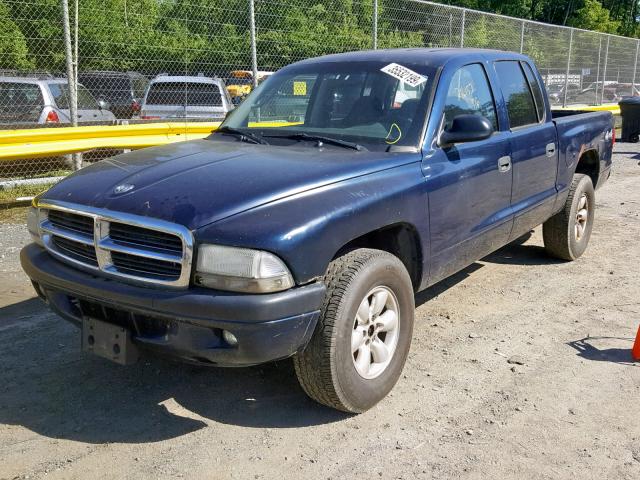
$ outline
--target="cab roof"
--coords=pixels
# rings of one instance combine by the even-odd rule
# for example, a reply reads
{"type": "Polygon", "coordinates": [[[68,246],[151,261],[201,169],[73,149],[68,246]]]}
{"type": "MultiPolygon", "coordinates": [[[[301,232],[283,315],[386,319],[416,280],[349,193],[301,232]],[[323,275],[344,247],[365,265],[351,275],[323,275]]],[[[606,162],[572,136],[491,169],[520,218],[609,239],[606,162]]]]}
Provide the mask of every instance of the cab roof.
{"type": "Polygon", "coordinates": [[[485,60],[493,61],[498,60],[530,60],[526,56],[519,53],[488,49],[464,48],[406,48],[359,51],[333,54],[301,61],[293,64],[297,66],[308,65],[319,62],[354,62],[367,61],[395,63],[404,63],[425,66],[435,68],[441,67],[451,61],[478,61],[480,57],[485,60]]]}

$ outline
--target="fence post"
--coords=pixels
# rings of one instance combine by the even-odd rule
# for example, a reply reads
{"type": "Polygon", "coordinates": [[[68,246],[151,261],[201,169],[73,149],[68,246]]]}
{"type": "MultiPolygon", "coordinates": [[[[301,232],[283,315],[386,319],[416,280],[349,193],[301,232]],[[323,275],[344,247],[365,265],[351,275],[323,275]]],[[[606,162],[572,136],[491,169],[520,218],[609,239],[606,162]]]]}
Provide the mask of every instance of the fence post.
{"type": "MultiPolygon", "coordinates": [[[[611,36],[607,35],[607,43],[605,53],[605,58],[603,72],[602,86],[601,91],[600,104],[604,104],[604,90],[606,79],[608,60],[609,45],[610,41],[610,37],[611,36]]],[[[597,93],[597,84],[596,86],[596,95],[597,93]]]]}
{"type": "Polygon", "coordinates": [[[570,71],[571,55],[574,28],[570,28],[570,37],[568,53],[567,65],[566,69],[564,89],[563,100],[563,107],[566,107],[567,98],[568,90],[568,79],[570,71]]]}
{"type": "Polygon", "coordinates": [[[251,59],[252,65],[253,87],[256,88],[258,84],[258,77],[257,54],[256,37],[255,14],[255,0],[249,0],[250,26],[250,37],[251,59]]]}
{"type": "Polygon", "coordinates": [[[373,49],[376,50],[377,48],[377,36],[378,22],[378,0],[374,0],[373,3],[373,8],[372,37],[372,41],[373,49]]]}
{"type": "Polygon", "coordinates": [[[466,13],[466,9],[463,9],[462,12],[461,29],[460,48],[463,48],[464,46],[465,27],[466,13]]]}
{"type": "Polygon", "coordinates": [[[631,91],[630,95],[634,97],[635,88],[636,72],[637,70],[638,56],[640,44],[640,40],[636,40],[636,49],[633,74],[631,85],[631,91]]]}
{"type": "MultiPolygon", "coordinates": [[[[600,77],[600,67],[601,57],[602,39],[602,35],[599,35],[599,40],[598,61],[597,65],[596,84],[596,99],[597,97],[597,87],[600,77]]],[[[580,87],[582,88],[582,76],[581,79],[581,83],[580,87]]]]}
{"type": "MultiPolygon", "coordinates": [[[[63,28],[63,34],[68,88],[70,97],[69,101],[70,113],[72,126],[76,127],[78,123],[77,112],[77,100],[75,84],[74,65],[72,53],[71,37],[69,15],[69,11],[68,0],[61,0],[63,28]]],[[[77,156],[74,156],[74,169],[78,171],[81,167],[81,162],[77,156]]]]}
{"type": "Polygon", "coordinates": [[[522,54],[524,50],[524,43],[525,25],[525,21],[523,20],[521,24],[521,28],[520,47],[520,53],[522,54]]]}

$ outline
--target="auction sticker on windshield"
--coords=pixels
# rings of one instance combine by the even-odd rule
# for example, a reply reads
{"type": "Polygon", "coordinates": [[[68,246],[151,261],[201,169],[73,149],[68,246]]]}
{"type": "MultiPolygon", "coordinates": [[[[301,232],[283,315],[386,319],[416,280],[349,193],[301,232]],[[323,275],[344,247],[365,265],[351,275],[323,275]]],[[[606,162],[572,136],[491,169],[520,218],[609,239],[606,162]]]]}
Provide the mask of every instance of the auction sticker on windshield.
{"type": "Polygon", "coordinates": [[[395,78],[402,81],[412,87],[415,87],[423,83],[427,80],[427,77],[420,75],[419,73],[415,72],[408,68],[403,66],[396,63],[391,63],[382,68],[380,70],[395,78]]]}

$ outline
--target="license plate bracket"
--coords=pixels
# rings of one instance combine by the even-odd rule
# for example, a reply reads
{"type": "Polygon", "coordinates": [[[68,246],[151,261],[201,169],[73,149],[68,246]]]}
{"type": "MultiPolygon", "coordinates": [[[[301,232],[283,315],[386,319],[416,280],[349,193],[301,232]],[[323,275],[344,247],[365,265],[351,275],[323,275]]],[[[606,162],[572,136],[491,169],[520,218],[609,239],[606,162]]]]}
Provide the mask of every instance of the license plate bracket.
{"type": "Polygon", "coordinates": [[[84,317],[82,324],[82,350],[102,357],[122,365],[129,365],[137,362],[139,357],[139,351],[136,345],[131,341],[131,332],[126,328],[97,319],[90,317],[84,317]]]}

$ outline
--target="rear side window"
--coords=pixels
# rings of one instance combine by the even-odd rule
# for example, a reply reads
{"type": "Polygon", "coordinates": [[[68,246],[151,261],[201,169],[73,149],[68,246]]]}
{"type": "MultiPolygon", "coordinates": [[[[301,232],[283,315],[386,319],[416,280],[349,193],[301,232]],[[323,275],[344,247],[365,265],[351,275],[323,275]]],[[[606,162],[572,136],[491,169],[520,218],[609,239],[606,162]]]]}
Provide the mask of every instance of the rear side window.
{"type": "Polygon", "coordinates": [[[152,84],[147,95],[146,103],[152,105],[176,105],[199,106],[222,106],[222,96],[219,87],[215,84],[190,82],[157,82],[152,84]]]}
{"type": "Polygon", "coordinates": [[[533,93],[534,98],[539,121],[542,121],[544,118],[545,108],[544,101],[541,88],[539,83],[531,67],[528,63],[522,62],[523,67],[530,87],[533,93]]]}
{"type": "Polygon", "coordinates": [[[0,83],[0,110],[14,110],[19,111],[25,109],[40,109],[44,106],[41,92],[39,86],[34,84],[20,83],[0,83]]]}
{"type": "MultiPolygon", "coordinates": [[[[48,86],[55,103],[57,107],[64,110],[70,108],[70,97],[68,84],[58,83],[49,83],[48,86]]],[[[94,110],[98,108],[96,101],[89,91],[82,85],[78,85],[77,92],[77,105],[78,109],[90,110],[94,110]]]]}
{"type": "Polygon", "coordinates": [[[454,75],[448,89],[446,102],[444,110],[445,120],[445,129],[449,129],[455,117],[462,114],[472,114],[484,116],[492,123],[494,130],[498,129],[496,110],[494,101],[484,69],[480,64],[472,64],[460,68],[454,75]]]}
{"type": "Polygon", "coordinates": [[[519,62],[515,61],[500,61],[495,63],[495,69],[500,82],[501,87],[506,104],[511,128],[515,128],[538,123],[538,117],[533,97],[530,89],[519,62]]]}

